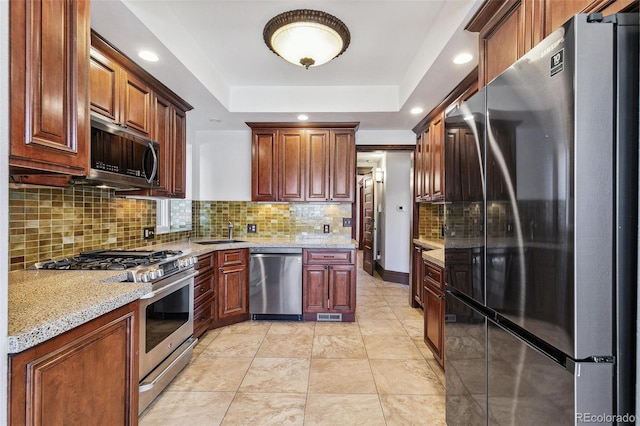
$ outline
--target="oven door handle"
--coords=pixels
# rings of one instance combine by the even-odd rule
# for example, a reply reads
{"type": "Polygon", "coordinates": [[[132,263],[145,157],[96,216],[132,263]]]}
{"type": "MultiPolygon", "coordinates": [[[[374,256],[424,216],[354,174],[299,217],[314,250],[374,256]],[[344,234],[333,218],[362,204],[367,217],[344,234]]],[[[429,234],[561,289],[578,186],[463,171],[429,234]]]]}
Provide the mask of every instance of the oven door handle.
{"type": "Polygon", "coordinates": [[[184,354],[188,352],[189,350],[193,349],[199,340],[194,338],[194,340],[183,352],[182,350],[182,354],[175,359],[156,377],[152,381],[147,383],[143,382],[139,385],[139,392],[145,392],[153,388],[173,367],[175,365],[182,360],[184,354]]]}
{"type": "Polygon", "coordinates": [[[175,288],[180,286],[183,282],[193,278],[198,275],[198,271],[194,271],[193,273],[188,275],[157,290],[146,294],[140,297],[140,299],[151,299],[160,295],[167,293],[175,288]]]}

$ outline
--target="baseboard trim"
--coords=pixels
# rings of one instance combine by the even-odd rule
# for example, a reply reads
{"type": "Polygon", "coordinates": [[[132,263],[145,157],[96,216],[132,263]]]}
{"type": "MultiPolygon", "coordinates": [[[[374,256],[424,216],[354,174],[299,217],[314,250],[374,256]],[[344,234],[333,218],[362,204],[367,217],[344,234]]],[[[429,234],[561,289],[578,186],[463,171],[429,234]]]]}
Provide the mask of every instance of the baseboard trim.
{"type": "Polygon", "coordinates": [[[395,271],[391,271],[385,270],[376,260],[375,265],[375,269],[384,281],[392,282],[402,284],[409,285],[409,273],[404,273],[395,271]]]}

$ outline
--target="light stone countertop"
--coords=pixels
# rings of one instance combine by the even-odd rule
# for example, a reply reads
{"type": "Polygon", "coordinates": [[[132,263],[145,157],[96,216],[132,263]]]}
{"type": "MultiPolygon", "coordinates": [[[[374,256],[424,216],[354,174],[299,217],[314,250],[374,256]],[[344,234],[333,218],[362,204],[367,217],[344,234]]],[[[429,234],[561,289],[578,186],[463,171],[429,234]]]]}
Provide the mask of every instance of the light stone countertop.
{"type": "MultiPolygon", "coordinates": [[[[8,325],[8,353],[21,352],[133,301],[151,291],[151,284],[122,282],[126,279],[126,274],[121,271],[72,271],[25,270],[9,272],[8,325]]],[[[181,250],[186,255],[190,254],[197,256],[220,250],[256,247],[286,247],[352,249],[357,248],[357,241],[346,238],[327,237],[323,238],[302,237],[289,239],[237,238],[243,242],[205,245],[196,242],[217,240],[221,238],[203,238],[189,242],[184,241],[139,247],[138,250],[181,250]]]]}
{"type": "Polygon", "coordinates": [[[425,239],[413,239],[413,243],[423,248],[422,258],[443,268],[445,267],[445,245],[441,241],[437,241],[425,239]]]}
{"type": "Polygon", "coordinates": [[[8,353],[17,353],[25,350],[138,299],[143,295],[151,291],[151,283],[137,283],[119,282],[127,277],[120,271],[62,271],[40,270],[24,270],[9,272],[8,317],[8,353]]]}

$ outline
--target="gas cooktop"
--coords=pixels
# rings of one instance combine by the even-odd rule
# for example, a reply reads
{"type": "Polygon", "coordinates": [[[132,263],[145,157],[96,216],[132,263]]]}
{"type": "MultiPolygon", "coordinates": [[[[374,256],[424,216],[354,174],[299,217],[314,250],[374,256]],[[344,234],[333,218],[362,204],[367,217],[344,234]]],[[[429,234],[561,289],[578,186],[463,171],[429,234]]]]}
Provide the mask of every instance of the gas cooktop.
{"type": "Polygon", "coordinates": [[[158,251],[138,251],[116,250],[94,250],[96,251],[82,252],[76,257],[46,262],[34,265],[36,269],[69,270],[124,270],[137,267],[153,265],[168,260],[179,257],[182,253],[181,251],[166,250],[158,251]]]}

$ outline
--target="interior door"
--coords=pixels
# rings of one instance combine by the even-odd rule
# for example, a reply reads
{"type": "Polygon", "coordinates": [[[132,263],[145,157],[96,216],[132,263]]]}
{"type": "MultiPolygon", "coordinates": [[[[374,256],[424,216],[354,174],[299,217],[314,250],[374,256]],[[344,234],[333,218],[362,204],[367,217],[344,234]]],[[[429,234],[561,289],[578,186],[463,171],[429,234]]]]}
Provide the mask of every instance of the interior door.
{"type": "Polygon", "coordinates": [[[372,174],[370,173],[365,175],[363,181],[363,232],[363,270],[372,276],[374,273],[374,260],[373,256],[374,248],[374,196],[374,190],[372,174]]]}

